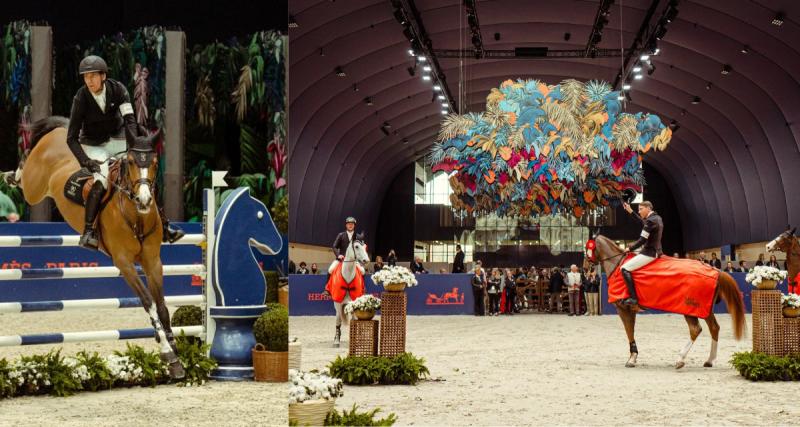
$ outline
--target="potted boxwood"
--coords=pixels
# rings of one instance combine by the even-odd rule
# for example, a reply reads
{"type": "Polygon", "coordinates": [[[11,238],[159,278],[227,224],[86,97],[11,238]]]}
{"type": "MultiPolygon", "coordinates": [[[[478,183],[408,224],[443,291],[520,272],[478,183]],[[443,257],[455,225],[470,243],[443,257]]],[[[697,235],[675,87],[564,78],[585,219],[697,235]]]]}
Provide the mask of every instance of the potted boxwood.
{"type": "Polygon", "coordinates": [[[255,322],[253,332],[257,343],[252,352],[255,381],[282,382],[288,381],[288,310],[279,304],[268,304],[268,308],[255,322]]]}
{"type": "Polygon", "coordinates": [[[370,294],[364,294],[356,299],[356,300],[346,305],[345,312],[350,315],[354,315],[359,320],[371,320],[374,316],[376,310],[380,308],[381,304],[381,300],[370,294]]]}

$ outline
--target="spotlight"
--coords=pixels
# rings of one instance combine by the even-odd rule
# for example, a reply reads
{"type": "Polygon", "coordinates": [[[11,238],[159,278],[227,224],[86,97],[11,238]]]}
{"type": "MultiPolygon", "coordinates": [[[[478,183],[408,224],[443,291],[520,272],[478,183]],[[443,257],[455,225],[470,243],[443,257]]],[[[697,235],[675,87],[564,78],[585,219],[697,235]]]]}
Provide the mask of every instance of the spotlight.
{"type": "Polygon", "coordinates": [[[673,7],[670,7],[667,12],[666,15],[667,22],[671,23],[672,22],[676,19],[679,12],[677,8],[673,7]]]}
{"type": "Polygon", "coordinates": [[[652,75],[654,72],[656,68],[657,67],[653,64],[651,64],[648,69],[647,73],[648,75],[652,75]]]}
{"type": "Polygon", "coordinates": [[[371,97],[366,97],[364,100],[365,104],[368,106],[373,106],[373,101],[371,97]]]}
{"type": "Polygon", "coordinates": [[[781,26],[784,22],[785,16],[782,12],[778,12],[772,21],[772,25],[779,26],[781,26]]]}
{"type": "Polygon", "coordinates": [[[408,52],[410,56],[415,56],[415,53],[413,49],[409,49],[408,52]]]}
{"type": "Polygon", "coordinates": [[[288,28],[298,28],[299,26],[299,25],[293,15],[289,15],[288,26],[288,28]]]}
{"type": "Polygon", "coordinates": [[[407,138],[403,138],[402,140],[403,144],[408,144],[409,140],[407,138]]]}
{"type": "Polygon", "coordinates": [[[691,102],[692,105],[696,105],[700,103],[701,102],[701,98],[698,96],[694,96],[691,102]]]}
{"type": "Polygon", "coordinates": [[[433,88],[436,91],[441,91],[441,86],[437,85],[434,85],[433,88]]]}
{"type": "Polygon", "coordinates": [[[390,129],[391,128],[391,124],[389,122],[385,122],[384,121],[383,126],[390,129]]]}
{"type": "Polygon", "coordinates": [[[638,66],[636,66],[631,70],[635,73],[637,73],[641,72],[642,68],[643,67],[636,65],[638,66]]]}
{"type": "Polygon", "coordinates": [[[730,65],[726,64],[724,64],[722,69],[721,72],[722,75],[727,75],[732,71],[732,67],[730,65]]]}
{"type": "Polygon", "coordinates": [[[710,90],[712,87],[712,83],[708,82],[706,86],[706,90],[710,90]]]}
{"type": "Polygon", "coordinates": [[[358,86],[356,85],[358,84],[354,84],[353,86],[353,90],[354,92],[358,92],[359,90],[358,86]]]}
{"type": "Polygon", "coordinates": [[[640,57],[641,60],[644,61],[649,60],[650,56],[647,54],[642,54],[640,57]]]}
{"type": "Polygon", "coordinates": [[[659,27],[658,27],[654,33],[654,35],[657,40],[661,40],[666,35],[667,31],[666,27],[661,26],[659,27]]]}
{"type": "Polygon", "coordinates": [[[445,109],[444,109],[441,111],[442,115],[447,115],[449,112],[449,110],[445,109]]]}
{"type": "Polygon", "coordinates": [[[631,89],[631,85],[627,83],[625,85],[624,83],[622,87],[623,89],[624,90],[629,90],[631,89]]]}
{"type": "Polygon", "coordinates": [[[429,66],[424,66],[423,69],[424,71],[429,72],[431,71],[431,67],[429,66]]]}
{"type": "Polygon", "coordinates": [[[345,71],[339,66],[335,67],[335,74],[339,77],[345,77],[346,75],[345,71]]]}
{"type": "Polygon", "coordinates": [[[431,76],[427,74],[423,75],[423,80],[425,81],[429,81],[431,80],[431,76]]]}
{"type": "Polygon", "coordinates": [[[713,163],[715,166],[719,166],[719,162],[715,160],[713,163]]]}
{"type": "Polygon", "coordinates": [[[749,53],[749,47],[748,45],[744,45],[741,50],[741,53],[745,54],[749,53]]]}
{"type": "Polygon", "coordinates": [[[655,48],[655,49],[652,54],[653,55],[658,55],[660,52],[660,48],[655,48]]]}
{"type": "Polygon", "coordinates": [[[633,79],[640,80],[644,77],[643,76],[642,74],[635,74],[633,79]]]}
{"type": "Polygon", "coordinates": [[[444,100],[446,99],[444,95],[438,95],[438,99],[440,100],[444,100]]]}
{"type": "Polygon", "coordinates": [[[406,25],[407,21],[405,15],[401,9],[395,9],[394,14],[394,16],[398,23],[402,25],[406,25]]]}
{"type": "Polygon", "coordinates": [[[616,98],[620,101],[622,101],[626,98],[622,95],[620,95],[616,98]]]}
{"type": "Polygon", "coordinates": [[[449,108],[449,104],[447,102],[443,102],[442,101],[441,106],[445,108],[449,108]]]}
{"type": "Polygon", "coordinates": [[[428,60],[427,59],[424,55],[419,55],[417,58],[420,62],[424,62],[428,60]]]}

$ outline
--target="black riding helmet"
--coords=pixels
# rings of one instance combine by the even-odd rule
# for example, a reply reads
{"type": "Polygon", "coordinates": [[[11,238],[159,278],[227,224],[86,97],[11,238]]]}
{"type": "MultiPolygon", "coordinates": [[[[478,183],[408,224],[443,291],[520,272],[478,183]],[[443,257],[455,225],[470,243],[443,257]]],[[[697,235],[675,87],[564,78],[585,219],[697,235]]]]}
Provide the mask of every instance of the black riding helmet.
{"type": "Polygon", "coordinates": [[[89,55],[82,60],[79,65],[79,74],[81,75],[92,72],[98,72],[107,73],[108,69],[107,65],[103,58],[95,55],[89,55]]]}

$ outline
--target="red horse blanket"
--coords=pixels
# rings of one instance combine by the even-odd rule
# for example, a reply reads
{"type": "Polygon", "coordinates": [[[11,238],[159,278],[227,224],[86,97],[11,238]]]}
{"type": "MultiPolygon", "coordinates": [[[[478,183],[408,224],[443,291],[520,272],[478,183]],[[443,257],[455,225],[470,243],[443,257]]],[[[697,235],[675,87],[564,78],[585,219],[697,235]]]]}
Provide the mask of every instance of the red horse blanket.
{"type": "MultiPolygon", "coordinates": [[[[662,256],[651,263],[637,270],[632,273],[636,287],[640,306],[670,312],[705,318],[710,314],[719,271],[708,265],[696,260],[675,258],[662,256]]],[[[618,267],[608,279],[608,294],[610,303],[629,297],[626,286],[618,267]]],[[[625,258],[625,262],[635,255],[631,254],[625,258]]]]}
{"type": "Polygon", "coordinates": [[[331,296],[335,302],[340,303],[344,300],[345,295],[349,292],[351,300],[354,300],[364,294],[365,287],[363,275],[357,267],[356,269],[354,278],[351,283],[346,283],[342,275],[342,269],[343,263],[340,262],[331,275],[326,285],[325,289],[331,296]]]}

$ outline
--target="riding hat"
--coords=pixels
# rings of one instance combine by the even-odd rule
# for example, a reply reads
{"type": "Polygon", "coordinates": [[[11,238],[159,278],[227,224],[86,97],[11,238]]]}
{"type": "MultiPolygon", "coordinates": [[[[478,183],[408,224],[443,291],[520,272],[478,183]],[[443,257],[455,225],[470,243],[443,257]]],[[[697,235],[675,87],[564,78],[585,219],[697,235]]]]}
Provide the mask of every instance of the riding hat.
{"type": "Polygon", "coordinates": [[[82,60],[79,65],[79,74],[81,75],[92,72],[98,72],[107,73],[108,69],[107,65],[103,58],[95,55],[89,55],[82,60]]]}
{"type": "Polygon", "coordinates": [[[345,223],[351,223],[356,224],[357,222],[355,218],[353,217],[347,217],[345,223]]]}

